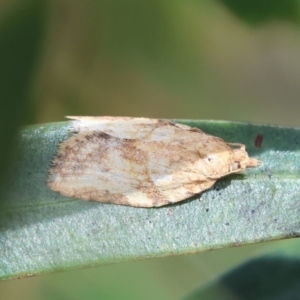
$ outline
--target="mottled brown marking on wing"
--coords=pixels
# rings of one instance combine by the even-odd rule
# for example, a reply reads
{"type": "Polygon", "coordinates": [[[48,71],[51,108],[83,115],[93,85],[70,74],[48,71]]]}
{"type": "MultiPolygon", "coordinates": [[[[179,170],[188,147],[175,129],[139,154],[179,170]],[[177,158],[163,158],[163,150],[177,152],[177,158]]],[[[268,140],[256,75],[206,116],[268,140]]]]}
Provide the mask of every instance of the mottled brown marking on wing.
{"type": "Polygon", "coordinates": [[[259,164],[257,160],[248,156],[244,145],[234,144],[228,144],[222,139],[206,134],[197,128],[192,128],[186,125],[176,124],[166,120],[105,117],[101,118],[93,117],[75,117],[73,128],[77,133],[60,145],[59,150],[51,166],[47,183],[51,189],[66,196],[89,200],[141,207],[160,206],[180,201],[199,193],[211,187],[217,179],[232,173],[238,173],[249,167],[254,167],[259,164]]]}
{"type": "Polygon", "coordinates": [[[120,144],[119,149],[123,158],[133,163],[140,164],[145,164],[145,161],[146,163],[148,158],[147,156],[147,152],[142,150],[137,147],[138,145],[141,141],[129,140],[123,140],[123,142],[124,143],[120,144]]]}

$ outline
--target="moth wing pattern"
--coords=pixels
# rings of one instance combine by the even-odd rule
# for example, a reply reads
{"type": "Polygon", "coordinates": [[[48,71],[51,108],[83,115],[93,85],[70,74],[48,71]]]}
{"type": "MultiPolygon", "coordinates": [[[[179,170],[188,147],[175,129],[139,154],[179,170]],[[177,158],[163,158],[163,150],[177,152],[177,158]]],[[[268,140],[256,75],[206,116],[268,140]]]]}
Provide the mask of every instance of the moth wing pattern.
{"type": "Polygon", "coordinates": [[[89,200],[141,207],[161,206],[183,200],[201,192],[211,187],[217,179],[230,173],[234,150],[227,145],[222,139],[204,133],[198,129],[164,120],[140,118],[116,117],[70,117],[73,119],[72,126],[73,135],[68,139],[60,144],[59,151],[51,166],[47,183],[51,189],[66,196],[89,200]]]}

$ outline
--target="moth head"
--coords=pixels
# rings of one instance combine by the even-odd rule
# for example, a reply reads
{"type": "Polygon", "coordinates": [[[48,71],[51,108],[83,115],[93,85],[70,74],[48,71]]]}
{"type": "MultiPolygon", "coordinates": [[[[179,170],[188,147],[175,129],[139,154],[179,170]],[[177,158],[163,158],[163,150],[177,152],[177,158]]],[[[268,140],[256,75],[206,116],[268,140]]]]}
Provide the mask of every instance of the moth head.
{"type": "Polygon", "coordinates": [[[208,178],[215,180],[222,177],[228,175],[226,174],[238,172],[237,168],[239,168],[239,163],[233,159],[233,150],[222,140],[218,138],[213,137],[209,142],[204,144],[201,142],[197,148],[200,158],[201,168],[205,169],[205,173],[208,178]]]}
{"type": "Polygon", "coordinates": [[[243,171],[247,168],[253,168],[258,166],[261,165],[261,161],[258,160],[254,158],[249,157],[248,154],[245,149],[245,145],[239,144],[227,144],[233,149],[233,153],[232,162],[230,166],[229,172],[232,173],[239,173],[243,171]]]}
{"type": "Polygon", "coordinates": [[[261,162],[254,158],[249,157],[245,149],[245,145],[241,144],[234,144],[226,143],[219,139],[214,139],[204,146],[201,143],[197,150],[202,160],[200,164],[204,164],[206,171],[206,175],[211,179],[215,179],[234,173],[239,173],[243,172],[247,168],[260,166],[261,162]]]}

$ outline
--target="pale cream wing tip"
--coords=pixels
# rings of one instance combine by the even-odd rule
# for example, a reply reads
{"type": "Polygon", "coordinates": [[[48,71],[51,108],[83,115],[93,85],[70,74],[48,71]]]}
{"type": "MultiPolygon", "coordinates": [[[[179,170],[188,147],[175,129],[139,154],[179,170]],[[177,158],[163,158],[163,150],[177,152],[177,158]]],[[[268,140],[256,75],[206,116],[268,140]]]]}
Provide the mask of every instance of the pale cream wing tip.
{"type": "Polygon", "coordinates": [[[77,116],[65,116],[65,118],[72,120],[77,120],[83,117],[77,116]]]}
{"type": "Polygon", "coordinates": [[[100,118],[104,118],[103,117],[87,116],[65,116],[65,118],[72,120],[92,120],[100,118]]]}

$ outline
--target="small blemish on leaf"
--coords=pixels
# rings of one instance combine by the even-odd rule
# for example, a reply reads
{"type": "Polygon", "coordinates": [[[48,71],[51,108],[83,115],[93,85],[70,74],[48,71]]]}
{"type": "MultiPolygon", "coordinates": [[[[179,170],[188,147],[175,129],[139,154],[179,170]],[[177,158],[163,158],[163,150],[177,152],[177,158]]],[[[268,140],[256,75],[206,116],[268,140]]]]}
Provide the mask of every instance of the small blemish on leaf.
{"type": "Polygon", "coordinates": [[[262,134],[258,134],[255,139],[255,147],[260,148],[262,145],[263,139],[263,135],[262,134]]]}

